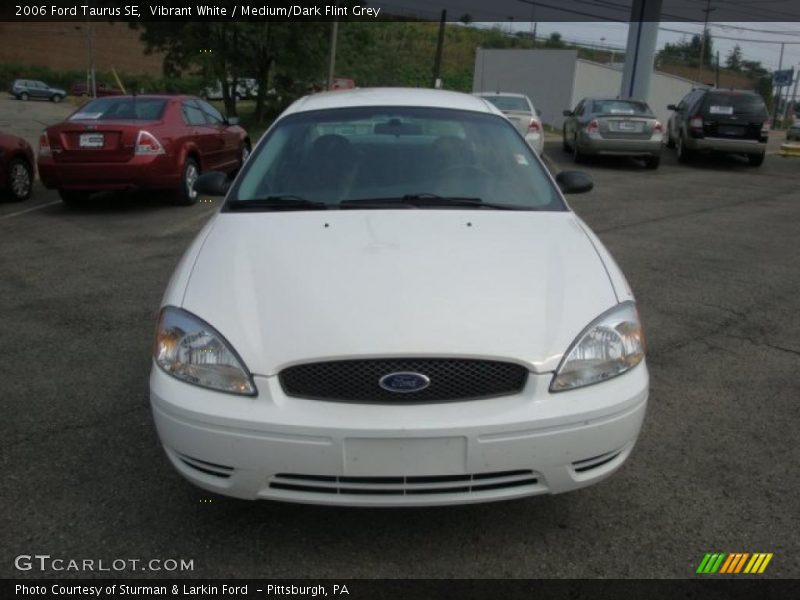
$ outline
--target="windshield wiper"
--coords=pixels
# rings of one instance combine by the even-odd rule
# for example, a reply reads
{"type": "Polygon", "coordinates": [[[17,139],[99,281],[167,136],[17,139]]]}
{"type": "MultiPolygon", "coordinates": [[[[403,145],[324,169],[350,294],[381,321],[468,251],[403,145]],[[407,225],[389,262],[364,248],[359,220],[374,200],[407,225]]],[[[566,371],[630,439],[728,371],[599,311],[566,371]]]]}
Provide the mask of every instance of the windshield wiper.
{"type": "Polygon", "coordinates": [[[325,202],[308,200],[299,196],[291,195],[274,195],[260,198],[245,200],[231,200],[227,202],[226,209],[232,211],[245,211],[249,210],[258,211],[304,210],[326,210],[331,207],[325,202]]]}
{"type": "Polygon", "coordinates": [[[462,207],[479,209],[483,208],[501,210],[531,210],[530,208],[518,205],[511,205],[486,202],[477,197],[442,196],[433,193],[420,193],[416,194],[408,194],[398,197],[355,199],[342,201],[338,206],[343,209],[399,207],[421,208],[434,207],[462,207]]]}

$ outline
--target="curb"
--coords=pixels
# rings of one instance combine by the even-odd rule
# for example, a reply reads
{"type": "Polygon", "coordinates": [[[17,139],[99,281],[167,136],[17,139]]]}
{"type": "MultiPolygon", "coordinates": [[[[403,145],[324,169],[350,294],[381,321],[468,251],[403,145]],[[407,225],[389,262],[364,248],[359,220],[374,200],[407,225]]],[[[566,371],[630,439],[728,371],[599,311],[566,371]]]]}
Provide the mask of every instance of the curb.
{"type": "Polygon", "coordinates": [[[779,154],[782,156],[800,157],[800,144],[794,143],[785,143],[781,145],[779,154]]]}

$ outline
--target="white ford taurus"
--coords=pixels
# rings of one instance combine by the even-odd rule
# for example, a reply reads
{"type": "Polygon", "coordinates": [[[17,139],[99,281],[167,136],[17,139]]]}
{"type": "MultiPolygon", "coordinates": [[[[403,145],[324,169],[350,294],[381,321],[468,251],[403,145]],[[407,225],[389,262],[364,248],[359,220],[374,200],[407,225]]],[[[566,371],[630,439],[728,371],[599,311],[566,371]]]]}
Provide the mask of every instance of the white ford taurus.
{"type": "Polygon", "coordinates": [[[177,268],[164,295],[155,344],[150,386],[154,419],[168,458],[182,475],[204,489],[240,498],[367,506],[457,504],[569,491],[597,482],[617,470],[630,455],[644,416],[649,392],[643,336],[631,289],[613,259],[588,227],[566,206],[562,194],[589,190],[592,181],[582,173],[562,172],[554,180],[512,124],[490,103],[474,96],[433,90],[363,89],[319,94],[297,101],[273,124],[232,184],[220,173],[205,173],[195,185],[202,195],[227,195],[221,208],[192,243],[177,268]]]}

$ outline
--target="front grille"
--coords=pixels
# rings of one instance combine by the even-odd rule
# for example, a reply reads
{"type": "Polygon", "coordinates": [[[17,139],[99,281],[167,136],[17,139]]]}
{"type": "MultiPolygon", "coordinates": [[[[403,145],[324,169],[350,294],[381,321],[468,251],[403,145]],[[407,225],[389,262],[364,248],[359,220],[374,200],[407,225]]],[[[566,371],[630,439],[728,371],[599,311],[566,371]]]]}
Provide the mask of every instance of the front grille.
{"type": "Polygon", "coordinates": [[[473,359],[402,358],[388,359],[343,360],[303,364],[289,367],[280,372],[279,379],[285,393],[290,396],[335,401],[404,403],[438,402],[486,398],[518,393],[524,388],[528,373],[525,367],[513,363],[473,359]],[[429,378],[430,382],[427,388],[409,393],[401,393],[384,390],[379,384],[380,379],[388,374],[403,372],[419,373],[429,378]]]}
{"type": "Polygon", "coordinates": [[[289,474],[277,474],[271,479],[269,487],[278,490],[335,495],[367,495],[396,496],[468,493],[538,485],[537,474],[529,470],[518,470],[501,472],[458,475],[426,476],[394,476],[371,477],[324,476],[289,474]]]}

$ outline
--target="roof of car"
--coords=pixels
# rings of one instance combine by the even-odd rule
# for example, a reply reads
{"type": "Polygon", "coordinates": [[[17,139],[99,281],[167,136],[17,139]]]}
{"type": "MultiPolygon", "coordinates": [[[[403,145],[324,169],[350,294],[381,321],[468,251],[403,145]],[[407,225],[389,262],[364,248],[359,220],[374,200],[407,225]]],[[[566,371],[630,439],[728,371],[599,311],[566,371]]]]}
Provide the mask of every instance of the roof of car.
{"type": "Polygon", "coordinates": [[[300,98],[287,109],[285,114],[329,109],[376,106],[393,106],[443,108],[495,114],[503,114],[490,103],[473,95],[457,92],[419,88],[358,88],[350,90],[343,90],[317,93],[300,98]]]}

